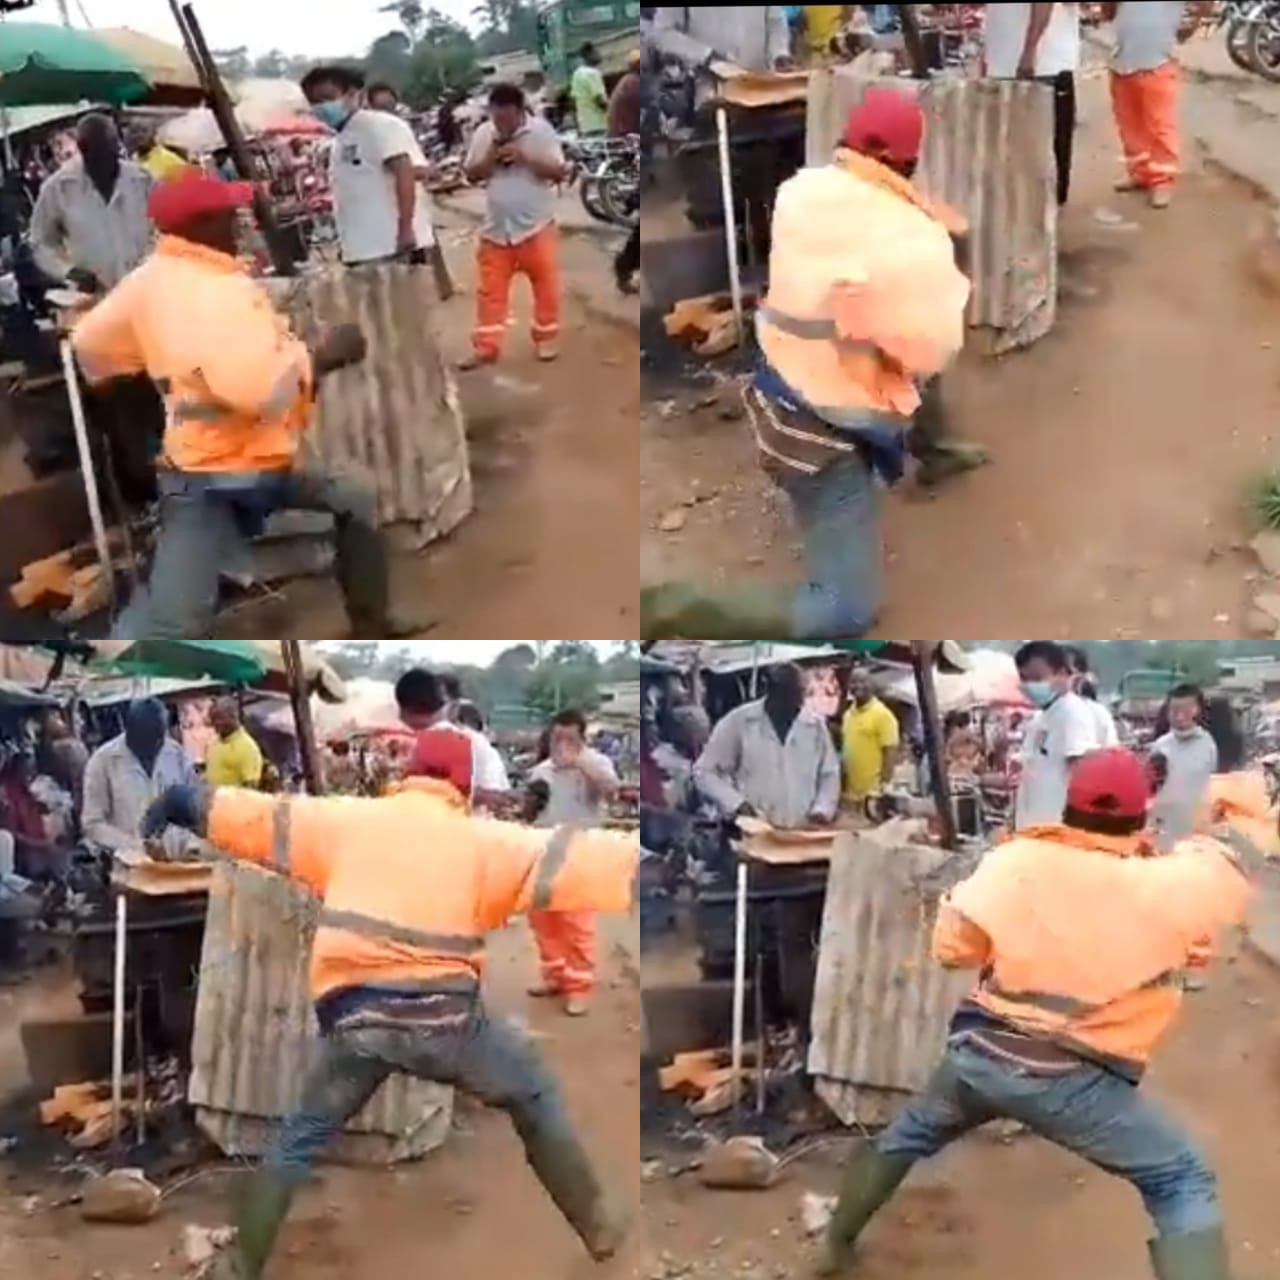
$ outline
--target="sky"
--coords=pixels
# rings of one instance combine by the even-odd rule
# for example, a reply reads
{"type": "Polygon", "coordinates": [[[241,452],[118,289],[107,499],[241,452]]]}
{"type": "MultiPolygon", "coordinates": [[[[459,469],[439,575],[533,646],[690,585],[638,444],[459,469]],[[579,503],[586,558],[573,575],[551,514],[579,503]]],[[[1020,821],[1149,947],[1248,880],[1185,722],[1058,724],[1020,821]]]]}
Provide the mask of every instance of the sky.
{"type": "MultiPolygon", "coordinates": [[[[282,52],[310,57],[363,55],[374,40],[397,26],[393,15],[377,12],[385,0],[194,0],[195,13],[213,50],[246,46],[256,55],[278,47],[282,52]]],[[[127,26],[178,44],[179,40],[168,0],[68,0],[73,26],[127,26]]],[[[40,0],[32,9],[14,17],[16,21],[59,22],[57,0],[40,0]]],[[[467,0],[436,0],[431,6],[460,21],[468,21],[475,5],[467,0]]]]}
{"type": "MultiPolygon", "coordinates": [[[[393,648],[412,650],[424,663],[431,664],[487,667],[504,650],[521,643],[536,647],[540,643],[554,645],[556,641],[516,640],[464,640],[460,641],[419,641],[407,642],[393,641],[379,642],[393,648]]],[[[591,641],[604,656],[618,647],[615,641],[591,641]]]]}

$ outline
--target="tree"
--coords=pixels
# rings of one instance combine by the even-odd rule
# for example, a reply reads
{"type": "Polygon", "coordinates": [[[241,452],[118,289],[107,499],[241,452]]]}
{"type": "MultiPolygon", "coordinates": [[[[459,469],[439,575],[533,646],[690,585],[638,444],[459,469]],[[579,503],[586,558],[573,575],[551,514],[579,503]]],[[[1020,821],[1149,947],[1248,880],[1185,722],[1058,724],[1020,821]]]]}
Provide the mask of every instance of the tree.
{"type": "Polygon", "coordinates": [[[393,0],[393,2],[382,5],[379,12],[395,14],[397,18],[415,43],[421,38],[422,29],[428,24],[429,16],[418,0],[393,0]]]}
{"type": "Polygon", "coordinates": [[[252,72],[252,65],[246,45],[233,48],[213,51],[212,55],[217,68],[225,79],[232,80],[246,79],[252,72]]]}
{"type": "Polygon", "coordinates": [[[274,49],[255,60],[252,69],[252,75],[263,78],[283,78],[289,71],[289,60],[281,50],[274,49]]]}
{"type": "Polygon", "coordinates": [[[399,30],[390,32],[374,41],[370,47],[366,62],[366,74],[369,81],[380,81],[391,84],[399,93],[404,94],[411,81],[413,64],[413,44],[405,33],[399,30]]]}
{"type": "Polygon", "coordinates": [[[438,100],[447,90],[472,87],[481,77],[475,42],[468,29],[433,8],[425,14],[424,28],[414,47],[407,94],[413,106],[424,107],[438,100]]]}

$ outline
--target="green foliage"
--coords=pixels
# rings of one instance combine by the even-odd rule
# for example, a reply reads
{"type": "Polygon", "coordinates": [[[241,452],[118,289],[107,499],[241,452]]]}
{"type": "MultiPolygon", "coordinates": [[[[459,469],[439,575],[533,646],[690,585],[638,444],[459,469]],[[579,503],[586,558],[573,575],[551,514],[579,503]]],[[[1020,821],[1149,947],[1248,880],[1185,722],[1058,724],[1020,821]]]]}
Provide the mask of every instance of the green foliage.
{"type": "Polygon", "coordinates": [[[1260,531],[1280,531],[1280,470],[1273,470],[1259,476],[1250,481],[1246,489],[1245,500],[1246,516],[1251,526],[1260,531]]]}

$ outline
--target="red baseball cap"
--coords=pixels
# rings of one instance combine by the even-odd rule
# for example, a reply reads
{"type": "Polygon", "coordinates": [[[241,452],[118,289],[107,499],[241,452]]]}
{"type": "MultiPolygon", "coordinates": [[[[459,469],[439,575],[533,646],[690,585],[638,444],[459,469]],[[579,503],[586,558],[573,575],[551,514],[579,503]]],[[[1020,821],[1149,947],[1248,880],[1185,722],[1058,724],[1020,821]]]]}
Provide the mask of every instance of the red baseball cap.
{"type": "Polygon", "coordinates": [[[861,103],[852,110],[847,122],[843,140],[846,147],[900,163],[914,162],[918,159],[924,134],[924,119],[922,109],[914,96],[887,87],[874,87],[868,89],[861,103]]]}
{"type": "Polygon", "coordinates": [[[1147,769],[1136,754],[1126,749],[1117,747],[1091,752],[1078,761],[1071,774],[1068,789],[1067,806],[1078,812],[1102,817],[1141,818],[1146,814],[1152,791],[1152,780],[1147,769]]]}
{"type": "Polygon", "coordinates": [[[209,175],[195,166],[189,166],[155,185],[149,197],[148,210],[151,219],[161,233],[175,231],[192,220],[208,214],[246,207],[252,204],[255,190],[252,183],[226,181],[209,175]]]}
{"type": "Polygon", "coordinates": [[[449,725],[438,725],[418,733],[413,751],[405,773],[405,777],[422,776],[449,782],[465,797],[471,797],[473,770],[473,745],[469,735],[449,725]]]}

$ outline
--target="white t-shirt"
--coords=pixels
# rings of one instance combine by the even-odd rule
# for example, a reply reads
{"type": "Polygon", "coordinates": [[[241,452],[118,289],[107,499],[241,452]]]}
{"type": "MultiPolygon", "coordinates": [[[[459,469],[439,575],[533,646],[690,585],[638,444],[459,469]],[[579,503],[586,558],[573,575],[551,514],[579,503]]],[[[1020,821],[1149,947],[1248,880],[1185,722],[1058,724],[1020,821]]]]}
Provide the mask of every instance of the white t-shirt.
{"type": "Polygon", "coordinates": [[[1102,749],[1120,746],[1120,738],[1111,712],[1103,703],[1090,699],[1084,699],[1094,720],[1097,736],[1096,749],[1102,749]]]}
{"type": "MultiPolygon", "coordinates": [[[[1029,3],[998,3],[986,5],[985,32],[985,58],[987,75],[992,78],[1009,79],[1016,77],[1033,5],[1029,3]]],[[[1039,77],[1052,77],[1064,72],[1078,70],[1082,59],[1079,3],[1055,3],[1053,13],[1038,46],[1035,73],[1039,77]]]]}
{"type": "MultiPolygon", "coordinates": [[[[343,261],[350,264],[393,257],[396,253],[398,217],[394,176],[385,165],[396,156],[408,155],[415,168],[426,168],[425,157],[410,127],[397,117],[363,108],[354,113],[334,139],[330,151],[330,177],[343,261]]],[[[418,247],[425,248],[435,243],[428,195],[419,182],[416,186],[415,229],[418,247]]]]}
{"type": "Polygon", "coordinates": [[[1016,801],[1014,830],[1061,822],[1066,804],[1071,762],[1098,748],[1098,726],[1088,701],[1069,691],[1036,715],[1027,728],[1022,748],[1022,769],[1016,801]]]}

